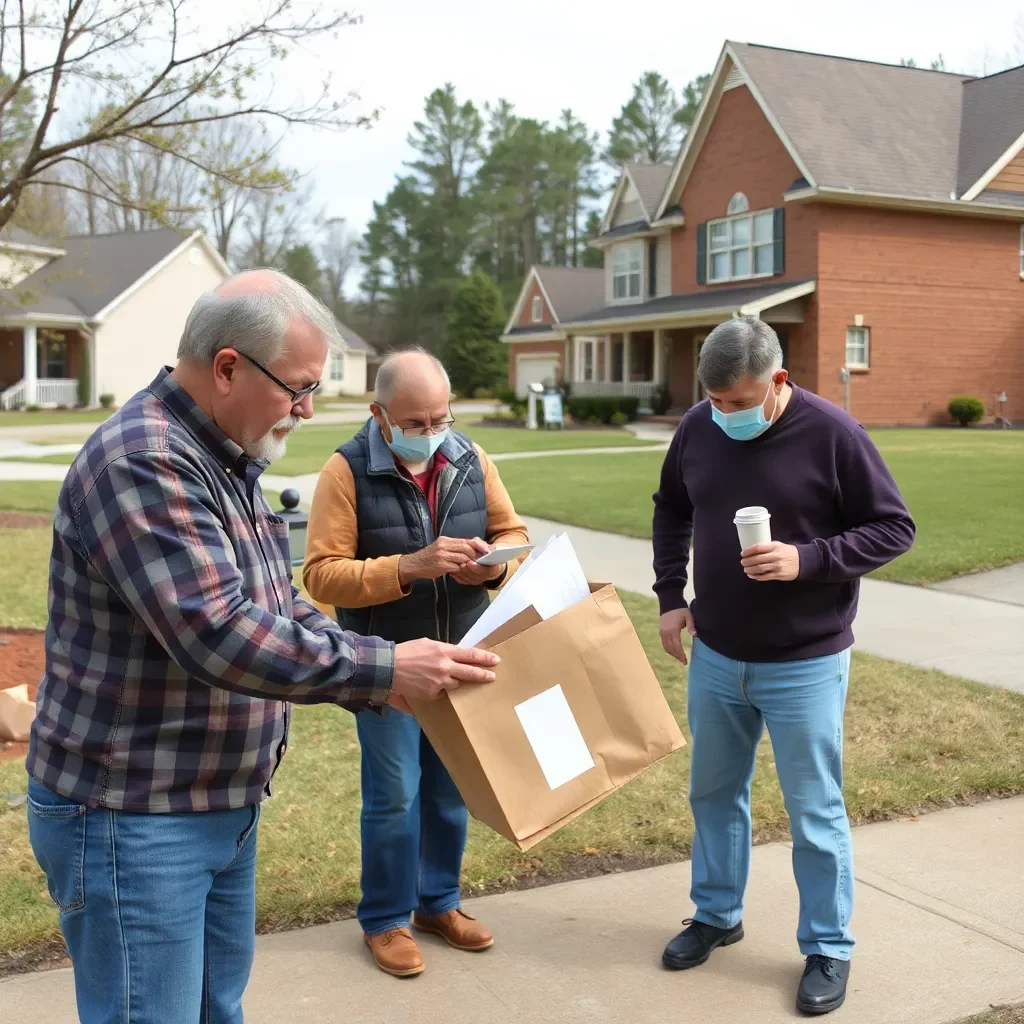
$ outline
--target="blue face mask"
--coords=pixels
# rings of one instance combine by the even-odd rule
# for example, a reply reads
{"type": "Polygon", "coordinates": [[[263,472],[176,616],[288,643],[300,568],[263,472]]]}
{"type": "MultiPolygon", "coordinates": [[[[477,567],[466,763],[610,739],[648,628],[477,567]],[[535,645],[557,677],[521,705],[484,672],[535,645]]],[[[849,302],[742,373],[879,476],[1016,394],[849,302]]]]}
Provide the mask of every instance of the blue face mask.
{"type": "Polygon", "coordinates": [[[389,447],[396,456],[407,464],[416,465],[429,461],[444,442],[448,435],[450,428],[446,428],[438,434],[415,437],[405,437],[400,428],[394,426],[384,410],[384,414],[392,433],[392,440],[387,442],[389,447]]]}
{"type": "Polygon", "coordinates": [[[756,407],[725,414],[712,405],[712,419],[730,438],[739,441],[751,440],[763,434],[770,426],[778,405],[779,395],[776,396],[771,418],[765,418],[764,404],[772,388],[771,381],[764,400],[756,407]]]}

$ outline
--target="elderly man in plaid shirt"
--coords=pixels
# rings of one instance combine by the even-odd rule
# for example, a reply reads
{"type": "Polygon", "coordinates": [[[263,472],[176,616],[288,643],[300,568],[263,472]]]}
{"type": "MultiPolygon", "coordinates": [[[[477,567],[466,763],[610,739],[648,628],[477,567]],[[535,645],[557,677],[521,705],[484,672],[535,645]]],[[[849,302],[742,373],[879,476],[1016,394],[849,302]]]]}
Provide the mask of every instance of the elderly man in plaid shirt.
{"type": "Polygon", "coordinates": [[[490,682],[495,656],[422,640],[397,645],[345,631],[300,597],[292,585],[286,524],[269,511],[258,480],[267,463],[284,454],[288,432],[313,413],[312,400],[336,329],[332,315],[297,283],[271,270],[238,275],[198,301],[185,324],[176,368],[164,371],[94,433],[75,460],[61,490],[54,521],[45,670],[28,759],[30,838],[56,904],[73,962],[80,1019],[86,1024],[237,1023],[254,951],[256,833],[260,807],[288,742],[288,703],[326,703],[372,715],[388,704],[408,711],[403,697],[433,698],[463,681],[490,682]]]}

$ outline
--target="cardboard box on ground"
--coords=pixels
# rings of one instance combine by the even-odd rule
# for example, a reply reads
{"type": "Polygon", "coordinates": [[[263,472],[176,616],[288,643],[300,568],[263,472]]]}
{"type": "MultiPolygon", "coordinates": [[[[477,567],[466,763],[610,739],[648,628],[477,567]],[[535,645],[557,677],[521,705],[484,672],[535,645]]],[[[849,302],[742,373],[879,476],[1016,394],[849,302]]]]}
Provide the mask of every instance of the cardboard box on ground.
{"type": "MultiPolygon", "coordinates": [[[[526,851],[686,744],[623,605],[612,585],[583,583],[585,597],[556,612],[550,596],[551,577],[538,572],[545,590],[476,644],[501,656],[494,684],[461,686],[436,702],[413,702],[417,718],[462,794],[472,815],[526,851]]],[[[524,603],[522,588],[504,604],[513,610],[524,603]]],[[[568,538],[563,535],[558,541],[564,559],[568,538]]],[[[491,606],[492,612],[505,598],[501,594],[491,606]]]]}
{"type": "Polygon", "coordinates": [[[28,685],[21,685],[0,690],[0,741],[16,741],[23,742],[28,740],[35,713],[35,704],[28,699],[28,685]]]}

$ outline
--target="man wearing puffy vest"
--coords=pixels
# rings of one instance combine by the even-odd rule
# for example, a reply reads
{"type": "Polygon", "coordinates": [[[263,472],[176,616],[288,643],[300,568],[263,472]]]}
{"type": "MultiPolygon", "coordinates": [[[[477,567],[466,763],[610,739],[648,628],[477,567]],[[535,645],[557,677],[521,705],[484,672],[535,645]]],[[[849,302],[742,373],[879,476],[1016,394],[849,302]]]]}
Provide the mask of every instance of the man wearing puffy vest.
{"type": "MultiPolygon", "coordinates": [[[[397,642],[425,637],[457,643],[489,605],[489,591],[499,588],[515,566],[478,567],[475,560],[495,547],[524,545],[529,539],[492,461],[466,437],[452,430],[449,378],[439,360],[415,348],[387,357],[378,372],[371,420],[327,461],[317,485],[309,521],[304,579],[306,589],[316,601],[335,606],[342,627],[397,642]]],[[[391,707],[381,716],[358,715],[357,729],[362,752],[362,895],[357,914],[374,961],[384,972],[401,977],[422,973],[425,966],[410,927],[440,936],[456,949],[478,952],[494,945],[490,931],[460,908],[460,874],[467,829],[467,809],[450,776],[413,717],[391,707]]]]}

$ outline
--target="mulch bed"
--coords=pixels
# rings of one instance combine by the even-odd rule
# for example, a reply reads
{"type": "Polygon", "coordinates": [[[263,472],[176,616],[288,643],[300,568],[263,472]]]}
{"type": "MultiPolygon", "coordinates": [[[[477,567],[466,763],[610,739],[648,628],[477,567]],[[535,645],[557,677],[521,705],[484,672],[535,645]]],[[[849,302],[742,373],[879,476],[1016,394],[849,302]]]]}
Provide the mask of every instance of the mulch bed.
{"type": "MultiPolygon", "coordinates": [[[[35,701],[38,685],[44,673],[44,633],[40,630],[18,629],[0,629],[0,689],[27,684],[29,699],[35,701]]],[[[27,754],[28,744],[24,742],[10,742],[0,741],[0,760],[24,759],[27,754]]]]}
{"type": "Polygon", "coordinates": [[[53,521],[53,516],[34,513],[12,512],[0,512],[0,528],[24,529],[50,526],[53,521]]]}

